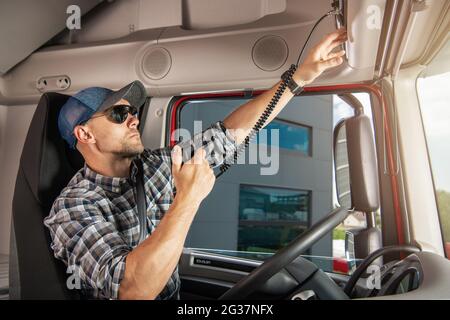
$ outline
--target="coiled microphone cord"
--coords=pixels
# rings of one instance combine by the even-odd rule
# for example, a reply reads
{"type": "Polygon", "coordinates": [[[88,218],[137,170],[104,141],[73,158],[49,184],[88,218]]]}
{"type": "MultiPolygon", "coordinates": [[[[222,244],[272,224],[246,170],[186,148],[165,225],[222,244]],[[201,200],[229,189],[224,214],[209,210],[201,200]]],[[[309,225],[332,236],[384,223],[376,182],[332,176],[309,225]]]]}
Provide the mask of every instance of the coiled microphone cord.
{"type": "Polygon", "coordinates": [[[297,60],[296,64],[292,64],[288,70],[284,74],[283,72],[282,81],[273,97],[264,111],[249,133],[241,144],[237,147],[233,154],[233,159],[231,163],[227,158],[224,159],[224,163],[219,168],[220,172],[216,176],[217,179],[219,177],[224,173],[230,168],[232,164],[236,163],[239,156],[248,146],[251,140],[264,126],[266,122],[269,118],[280,99],[286,89],[288,83],[297,69],[305,48],[308,43],[313,32],[321,21],[328,16],[333,15],[339,15],[340,11],[336,9],[326,13],[315,23],[308,36],[301,50],[297,60]]]}

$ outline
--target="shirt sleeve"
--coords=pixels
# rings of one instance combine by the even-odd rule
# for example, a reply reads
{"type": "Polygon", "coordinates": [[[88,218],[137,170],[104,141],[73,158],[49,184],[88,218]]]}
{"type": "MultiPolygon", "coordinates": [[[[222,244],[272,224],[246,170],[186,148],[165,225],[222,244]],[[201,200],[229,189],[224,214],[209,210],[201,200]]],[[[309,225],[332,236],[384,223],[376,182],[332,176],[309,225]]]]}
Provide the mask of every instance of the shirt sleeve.
{"type": "MultiPolygon", "coordinates": [[[[230,131],[224,125],[222,121],[218,121],[206,129],[202,132],[195,135],[190,139],[178,143],[176,144],[182,148],[183,162],[185,162],[192,158],[195,152],[201,147],[205,148],[206,154],[206,158],[212,168],[219,166],[227,160],[228,161],[232,159],[237,146],[234,138],[230,131]]],[[[171,147],[167,147],[151,151],[151,153],[159,157],[171,166],[171,147]]]]}
{"type": "Polygon", "coordinates": [[[125,271],[125,260],[127,255],[131,250],[112,223],[105,220],[99,208],[89,200],[78,198],[58,198],[55,202],[49,215],[44,221],[45,226],[49,228],[52,241],[51,248],[53,249],[55,257],[66,263],[69,273],[75,277],[79,277],[82,289],[95,292],[95,296],[108,299],[117,299],[121,282],[125,271]]]}

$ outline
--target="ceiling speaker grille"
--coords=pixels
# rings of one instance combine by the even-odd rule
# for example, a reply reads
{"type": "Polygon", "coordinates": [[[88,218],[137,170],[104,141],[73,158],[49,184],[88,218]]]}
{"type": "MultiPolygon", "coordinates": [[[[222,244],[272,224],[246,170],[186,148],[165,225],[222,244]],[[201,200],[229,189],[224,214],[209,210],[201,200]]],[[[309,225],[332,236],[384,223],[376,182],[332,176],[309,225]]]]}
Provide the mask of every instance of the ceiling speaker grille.
{"type": "Polygon", "coordinates": [[[170,54],[166,49],[162,48],[151,48],[144,54],[142,62],[142,69],[145,75],[149,78],[154,80],[158,80],[164,78],[168,73],[171,67],[172,62],[170,54]]]}
{"type": "Polygon", "coordinates": [[[252,57],[254,62],[256,66],[265,71],[273,71],[277,70],[283,66],[287,59],[288,55],[288,47],[284,39],[278,36],[264,36],[257,41],[254,46],[252,52],[252,57]]]}

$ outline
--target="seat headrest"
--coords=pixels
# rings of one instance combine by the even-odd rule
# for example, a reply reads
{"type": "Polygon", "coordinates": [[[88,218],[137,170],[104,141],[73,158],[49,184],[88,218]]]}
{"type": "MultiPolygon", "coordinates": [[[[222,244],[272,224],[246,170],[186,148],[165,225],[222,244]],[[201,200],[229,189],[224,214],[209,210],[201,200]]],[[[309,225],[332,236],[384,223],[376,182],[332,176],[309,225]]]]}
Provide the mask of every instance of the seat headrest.
{"type": "Polygon", "coordinates": [[[70,149],[67,144],[60,135],[57,123],[59,112],[62,106],[70,96],[51,92],[43,94],[39,102],[31,122],[24,145],[20,162],[20,170],[23,170],[25,177],[32,192],[41,205],[49,209],[55,199],[73,176],[84,164],[84,160],[78,151],[70,149]]]}

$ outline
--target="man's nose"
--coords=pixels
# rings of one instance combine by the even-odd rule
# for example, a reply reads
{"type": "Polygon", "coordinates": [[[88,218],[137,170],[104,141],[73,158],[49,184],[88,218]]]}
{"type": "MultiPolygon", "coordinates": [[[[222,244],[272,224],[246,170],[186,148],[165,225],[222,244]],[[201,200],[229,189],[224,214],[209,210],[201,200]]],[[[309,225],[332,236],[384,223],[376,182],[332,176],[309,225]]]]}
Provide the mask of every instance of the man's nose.
{"type": "Polygon", "coordinates": [[[129,114],[128,118],[127,125],[129,128],[137,128],[137,127],[139,123],[138,115],[137,114],[133,116],[134,115],[129,114]]]}

